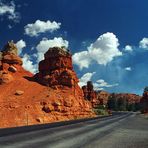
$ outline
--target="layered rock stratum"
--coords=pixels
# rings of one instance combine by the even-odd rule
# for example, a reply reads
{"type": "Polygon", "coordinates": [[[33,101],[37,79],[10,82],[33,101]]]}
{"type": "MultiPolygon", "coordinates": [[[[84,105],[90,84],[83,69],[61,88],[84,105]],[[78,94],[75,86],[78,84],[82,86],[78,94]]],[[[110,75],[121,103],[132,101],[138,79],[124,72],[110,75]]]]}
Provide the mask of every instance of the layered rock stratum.
{"type": "Polygon", "coordinates": [[[45,123],[82,118],[92,117],[96,116],[92,110],[92,106],[91,103],[83,98],[83,92],[78,85],[78,79],[73,69],[71,55],[66,49],[59,48],[57,47],[49,49],[45,54],[45,59],[39,63],[39,72],[35,75],[25,70],[22,66],[22,62],[21,58],[17,54],[18,50],[13,42],[8,42],[6,46],[5,46],[0,53],[0,114],[1,120],[0,127],[8,127],[26,125],[45,123]]]}

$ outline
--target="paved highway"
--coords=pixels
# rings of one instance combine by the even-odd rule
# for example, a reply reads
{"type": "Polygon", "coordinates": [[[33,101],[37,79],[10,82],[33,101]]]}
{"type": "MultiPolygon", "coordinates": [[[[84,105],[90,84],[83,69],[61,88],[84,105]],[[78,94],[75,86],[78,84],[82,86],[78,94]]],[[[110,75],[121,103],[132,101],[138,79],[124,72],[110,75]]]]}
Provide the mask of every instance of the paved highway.
{"type": "Polygon", "coordinates": [[[52,128],[48,128],[40,130],[33,131],[4,136],[0,137],[0,148],[148,148],[148,119],[146,119],[140,115],[139,115],[135,113],[118,113],[114,115],[109,117],[107,117],[93,120],[89,121],[86,121],[74,124],[57,127],[52,128]]]}

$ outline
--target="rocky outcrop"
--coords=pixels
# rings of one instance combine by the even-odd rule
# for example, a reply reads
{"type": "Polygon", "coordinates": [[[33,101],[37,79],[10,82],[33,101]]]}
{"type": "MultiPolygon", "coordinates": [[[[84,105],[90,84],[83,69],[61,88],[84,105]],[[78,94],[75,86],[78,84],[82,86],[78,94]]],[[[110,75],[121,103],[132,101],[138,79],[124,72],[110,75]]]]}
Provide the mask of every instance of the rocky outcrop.
{"type": "Polygon", "coordinates": [[[4,47],[0,53],[0,84],[3,84],[8,83],[14,80],[14,77],[12,73],[13,73],[17,72],[17,68],[20,69],[22,69],[22,62],[21,58],[17,55],[18,50],[16,46],[13,42],[13,41],[9,42],[4,46],[4,47]]]}
{"type": "Polygon", "coordinates": [[[71,55],[68,51],[61,49],[63,48],[53,47],[55,48],[51,48],[45,53],[44,57],[45,59],[39,63],[39,74],[38,72],[35,76],[35,79],[40,83],[47,86],[54,87],[52,88],[63,86],[71,87],[71,88],[76,86],[78,82],[78,79],[75,72],[74,72],[72,64],[72,59],[71,55]]]}
{"type": "Polygon", "coordinates": [[[88,81],[86,86],[83,86],[82,88],[85,100],[86,100],[90,101],[93,107],[97,106],[96,105],[97,103],[97,105],[101,102],[97,102],[97,93],[98,92],[94,91],[93,85],[91,81],[88,81]]]}
{"type": "Polygon", "coordinates": [[[22,65],[22,61],[20,57],[18,55],[18,50],[16,46],[13,42],[12,40],[11,42],[9,42],[5,45],[3,49],[2,48],[1,57],[0,55],[2,63],[13,64],[15,64],[22,65]]]}

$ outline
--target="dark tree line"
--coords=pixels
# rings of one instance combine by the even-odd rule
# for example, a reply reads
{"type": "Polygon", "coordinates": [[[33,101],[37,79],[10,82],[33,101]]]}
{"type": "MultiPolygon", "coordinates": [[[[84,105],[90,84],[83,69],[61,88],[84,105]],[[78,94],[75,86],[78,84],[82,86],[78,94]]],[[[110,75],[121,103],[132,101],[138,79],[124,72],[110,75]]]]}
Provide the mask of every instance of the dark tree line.
{"type": "Polygon", "coordinates": [[[116,97],[114,93],[109,97],[108,101],[107,106],[109,110],[120,111],[136,111],[140,110],[140,104],[138,103],[129,103],[127,99],[123,97],[116,97]]]}
{"type": "Polygon", "coordinates": [[[148,113],[148,87],[145,87],[143,95],[140,101],[141,112],[144,113],[148,113]]]}

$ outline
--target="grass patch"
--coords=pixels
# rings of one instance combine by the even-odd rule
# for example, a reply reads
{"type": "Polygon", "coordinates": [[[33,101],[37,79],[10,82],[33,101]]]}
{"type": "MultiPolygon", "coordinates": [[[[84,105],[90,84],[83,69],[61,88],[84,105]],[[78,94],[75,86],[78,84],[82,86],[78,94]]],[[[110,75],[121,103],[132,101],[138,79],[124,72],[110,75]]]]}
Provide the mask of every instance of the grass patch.
{"type": "Polygon", "coordinates": [[[103,115],[104,116],[109,115],[108,111],[103,109],[94,109],[94,112],[98,115],[103,115]]]}
{"type": "Polygon", "coordinates": [[[109,115],[108,110],[107,110],[105,105],[100,105],[94,108],[94,113],[95,111],[96,115],[106,116],[109,115]]]}

